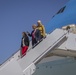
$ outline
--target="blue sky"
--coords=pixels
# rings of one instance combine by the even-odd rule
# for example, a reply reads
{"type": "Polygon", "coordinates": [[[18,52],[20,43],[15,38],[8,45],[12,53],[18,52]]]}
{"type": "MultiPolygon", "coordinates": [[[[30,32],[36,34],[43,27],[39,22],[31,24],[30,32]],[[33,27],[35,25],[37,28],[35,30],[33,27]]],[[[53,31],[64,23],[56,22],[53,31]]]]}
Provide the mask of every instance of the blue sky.
{"type": "Polygon", "coordinates": [[[38,22],[36,21],[40,19],[44,25],[48,25],[47,24],[52,17],[65,3],[69,1],[70,0],[0,0],[0,63],[2,63],[4,61],[14,53],[20,48],[22,33],[23,31],[27,31],[31,32],[32,30],[32,25],[37,23],[38,22]]]}

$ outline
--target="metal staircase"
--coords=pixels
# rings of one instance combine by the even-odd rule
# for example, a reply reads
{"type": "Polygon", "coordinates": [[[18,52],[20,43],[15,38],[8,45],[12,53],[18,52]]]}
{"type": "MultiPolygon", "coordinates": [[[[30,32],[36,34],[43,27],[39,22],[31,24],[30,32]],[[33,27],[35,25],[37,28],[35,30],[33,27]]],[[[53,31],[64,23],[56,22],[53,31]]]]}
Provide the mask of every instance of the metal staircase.
{"type": "Polygon", "coordinates": [[[40,60],[46,56],[46,54],[47,54],[51,51],[59,44],[60,44],[60,42],[64,39],[66,39],[66,33],[61,29],[55,29],[52,33],[48,34],[45,39],[42,40],[44,41],[42,41],[35,47],[33,49],[31,48],[23,58],[19,58],[18,56],[20,52],[19,50],[17,53],[16,53],[9,59],[0,66],[0,75],[31,75],[35,72],[36,68],[36,66],[35,66],[40,60]]]}

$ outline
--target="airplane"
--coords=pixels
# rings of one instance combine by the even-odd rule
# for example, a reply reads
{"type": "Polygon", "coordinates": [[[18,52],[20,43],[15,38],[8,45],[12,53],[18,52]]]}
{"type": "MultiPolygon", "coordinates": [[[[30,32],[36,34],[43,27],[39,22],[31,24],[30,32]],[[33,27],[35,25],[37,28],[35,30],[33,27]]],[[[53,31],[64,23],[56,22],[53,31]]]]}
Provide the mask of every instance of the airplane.
{"type": "Polygon", "coordinates": [[[75,75],[76,73],[75,68],[76,70],[76,24],[75,26],[76,22],[76,16],[75,18],[76,13],[76,9],[75,11],[76,5],[76,0],[69,0],[69,2],[62,8],[58,11],[56,15],[53,16],[53,17],[45,27],[48,34],[47,34],[46,38],[45,38],[36,46],[32,49],[31,46],[31,44],[26,55],[22,58],[20,56],[20,50],[19,50],[3,63],[0,66],[0,75],[44,75],[42,74],[47,75],[45,74],[50,75],[70,75],[74,74],[75,75]],[[69,26],[71,28],[66,28],[69,26]],[[51,29],[52,27],[52,31],[51,29]]]}
{"type": "Polygon", "coordinates": [[[45,28],[46,28],[47,33],[52,31],[57,28],[60,28],[66,25],[72,24],[76,24],[76,19],[75,14],[76,16],[76,9],[75,11],[76,5],[75,4],[75,0],[69,0],[69,2],[62,7],[52,18],[48,23],[45,28]]]}

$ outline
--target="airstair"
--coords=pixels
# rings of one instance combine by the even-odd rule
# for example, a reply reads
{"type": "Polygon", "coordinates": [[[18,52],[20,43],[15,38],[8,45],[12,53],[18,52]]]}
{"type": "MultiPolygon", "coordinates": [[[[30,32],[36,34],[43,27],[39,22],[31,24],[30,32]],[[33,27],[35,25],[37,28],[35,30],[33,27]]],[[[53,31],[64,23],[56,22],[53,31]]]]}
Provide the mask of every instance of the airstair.
{"type": "Polygon", "coordinates": [[[21,58],[19,57],[20,51],[19,51],[16,53],[6,61],[0,66],[0,75],[31,75],[35,72],[36,68],[36,66],[35,65],[43,58],[50,52],[55,48],[56,48],[56,46],[60,44],[63,39],[66,39],[66,34],[68,34],[61,29],[55,29],[52,33],[48,34],[45,39],[42,40],[38,45],[33,48],[31,48],[23,58],[21,58]]]}

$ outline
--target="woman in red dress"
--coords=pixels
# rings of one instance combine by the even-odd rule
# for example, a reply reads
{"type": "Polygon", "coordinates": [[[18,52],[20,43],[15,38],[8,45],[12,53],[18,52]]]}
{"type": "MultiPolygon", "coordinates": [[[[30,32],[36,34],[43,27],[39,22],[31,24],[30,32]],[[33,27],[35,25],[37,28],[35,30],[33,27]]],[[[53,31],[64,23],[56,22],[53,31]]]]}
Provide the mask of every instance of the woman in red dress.
{"type": "Polygon", "coordinates": [[[21,43],[21,56],[22,58],[25,54],[26,55],[27,50],[29,46],[29,39],[26,33],[24,32],[22,32],[22,36],[21,43]]]}

